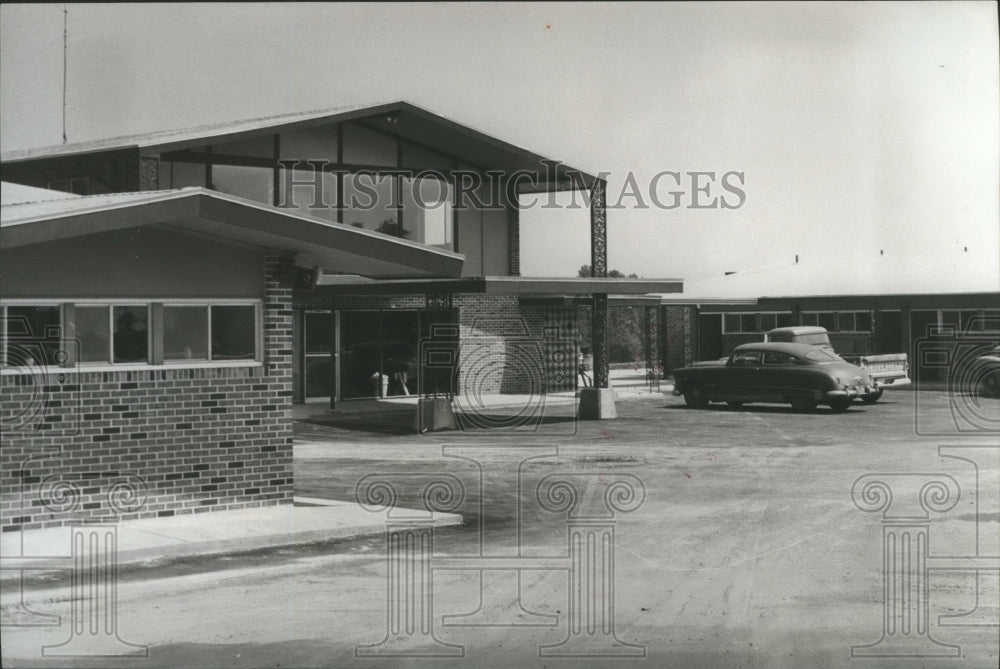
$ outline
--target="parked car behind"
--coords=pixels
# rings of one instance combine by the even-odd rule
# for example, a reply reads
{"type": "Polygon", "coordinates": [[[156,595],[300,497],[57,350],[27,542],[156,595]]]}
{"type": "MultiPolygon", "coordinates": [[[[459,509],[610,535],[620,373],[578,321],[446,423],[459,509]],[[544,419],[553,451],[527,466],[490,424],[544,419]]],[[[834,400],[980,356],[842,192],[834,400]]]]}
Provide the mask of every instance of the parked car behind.
{"type": "Polygon", "coordinates": [[[976,358],[968,376],[973,386],[970,390],[974,393],[986,397],[1000,397],[1000,345],[997,345],[976,358]]]}
{"type": "Polygon", "coordinates": [[[835,411],[845,411],[856,398],[865,399],[881,394],[878,384],[866,371],[841,359],[829,348],[797,343],[756,343],[738,346],[728,359],[695,363],[674,371],[675,386],[673,395],[683,395],[689,407],[704,408],[711,402],[727,402],[731,407],[753,402],[788,403],[797,411],[812,411],[822,402],[835,411]]]}
{"type": "MultiPolygon", "coordinates": [[[[883,389],[891,385],[897,387],[910,384],[908,358],[906,353],[864,355],[838,353],[844,360],[864,369],[881,386],[877,393],[863,398],[866,403],[873,403],[881,397],[883,389]]],[[[826,328],[815,326],[791,326],[772,329],[765,334],[765,342],[782,342],[811,344],[834,351],[826,328]]]]}

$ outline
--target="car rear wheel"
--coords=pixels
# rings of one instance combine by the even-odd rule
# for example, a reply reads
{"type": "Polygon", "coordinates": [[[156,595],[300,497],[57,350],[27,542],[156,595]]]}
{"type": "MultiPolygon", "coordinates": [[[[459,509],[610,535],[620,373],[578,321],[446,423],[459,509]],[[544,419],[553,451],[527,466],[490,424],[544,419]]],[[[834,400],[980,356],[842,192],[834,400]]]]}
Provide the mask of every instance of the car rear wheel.
{"type": "Polygon", "coordinates": [[[837,400],[829,402],[829,407],[835,412],[843,412],[847,410],[852,403],[852,399],[844,399],[842,400],[837,400]]]}
{"type": "Polygon", "coordinates": [[[875,392],[867,395],[863,395],[861,398],[863,403],[868,404],[873,404],[879,400],[882,396],[884,391],[881,387],[875,392]]]}
{"type": "Polygon", "coordinates": [[[809,412],[815,410],[819,404],[816,399],[810,396],[797,396],[791,398],[790,402],[793,409],[797,412],[809,412]]]}
{"type": "Polygon", "coordinates": [[[697,384],[694,384],[687,388],[684,392],[685,401],[688,407],[699,409],[707,407],[709,403],[706,395],[702,386],[697,384]]]}

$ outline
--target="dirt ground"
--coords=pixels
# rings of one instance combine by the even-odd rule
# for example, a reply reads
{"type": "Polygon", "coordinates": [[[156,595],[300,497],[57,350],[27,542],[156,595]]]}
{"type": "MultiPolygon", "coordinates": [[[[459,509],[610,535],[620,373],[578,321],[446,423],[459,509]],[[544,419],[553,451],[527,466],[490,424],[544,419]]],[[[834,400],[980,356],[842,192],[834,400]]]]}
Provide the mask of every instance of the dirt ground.
{"type": "MultiPolygon", "coordinates": [[[[396,481],[399,505],[417,507],[428,481],[460,482],[462,525],[435,531],[431,559],[388,564],[384,537],[147,564],[121,570],[118,581],[118,637],[149,648],[146,658],[41,658],[41,646],[64,642],[69,628],[3,627],[4,666],[219,667],[608,667],[997,667],[1000,534],[998,404],[978,405],[940,390],[894,390],[873,406],[857,404],[842,415],[823,409],[804,415],[776,405],[688,410],[679,398],[647,395],[618,403],[619,420],[576,424],[569,408],[550,409],[535,430],[506,430],[510,415],[491,416],[496,428],[418,436],[410,433],[408,414],[313,419],[296,427],[296,495],[354,500],[357,482],[375,473],[396,481]],[[387,563],[401,580],[419,588],[421,572],[434,574],[426,609],[409,607],[414,634],[387,645],[405,656],[356,656],[385,638],[395,600],[387,597],[387,563]],[[852,657],[852,648],[883,639],[892,657],[852,657]],[[895,569],[884,564],[884,553],[911,558],[895,569]],[[920,588],[921,556],[927,556],[927,588],[920,588]],[[488,562],[505,570],[470,571],[488,562]],[[568,536],[584,536],[571,554],[568,536]],[[576,657],[539,656],[543,653],[578,652],[576,657]],[[432,650],[444,657],[412,657],[432,650]],[[900,615],[884,617],[884,605],[900,615]]],[[[37,578],[26,583],[26,597],[34,610],[69,617],[70,599],[66,581],[37,578]]],[[[395,518],[405,528],[419,521],[395,518]]]]}

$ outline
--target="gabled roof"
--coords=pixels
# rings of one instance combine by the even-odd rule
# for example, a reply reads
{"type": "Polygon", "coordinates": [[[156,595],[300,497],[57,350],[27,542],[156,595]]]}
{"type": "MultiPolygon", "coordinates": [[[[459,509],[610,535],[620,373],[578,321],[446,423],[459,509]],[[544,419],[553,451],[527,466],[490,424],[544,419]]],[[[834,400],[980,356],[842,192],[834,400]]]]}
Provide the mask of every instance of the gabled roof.
{"type": "Polygon", "coordinates": [[[5,204],[0,209],[0,248],[9,249],[114,230],[150,226],[252,246],[295,257],[296,264],[383,279],[458,277],[461,271],[465,256],[410,241],[313,217],[200,188],[124,193],[5,204]]]}
{"type": "MultiPolygon", "coordinates": [[[[479,168],[504,170],[510,173],[520,169],[544,175],[543,162],[546,158],[404,101],[386,103],[362,105],[280,115],[89,141],[10,151],[0,154],[0,162],[9,163],[91,154],[105,151],[136,149],[145,154],[154,154],[191,148],[210,143],[236,141],[286,131],[351,120],[376,131],[393,135],[479,168]]],[[[588,187],[595,181],[596,177],[559,163],[554,169],[558,178],[566,180],[570,172],[578,174],[580,181],[588,187]]]]}

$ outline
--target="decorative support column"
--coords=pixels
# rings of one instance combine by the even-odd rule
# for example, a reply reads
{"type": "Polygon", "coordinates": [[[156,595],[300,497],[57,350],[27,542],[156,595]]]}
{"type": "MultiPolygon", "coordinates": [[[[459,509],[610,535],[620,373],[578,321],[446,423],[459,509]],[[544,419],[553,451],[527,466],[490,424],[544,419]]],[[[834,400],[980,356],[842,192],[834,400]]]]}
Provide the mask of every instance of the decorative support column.
{"type": "Polygon", "coordinates": [[[593,358],[593,387],[581,389],[578,416],[579,420],[590,420],[613,419],[617,417],[614,392],[609,386],[608,323],[608,295],[595,293],[592,297],[592,336],[593,358]]]}
{"type": "Polygon", "coordinates": [[[646,379],[649,392],[658,392],[660,387],[660,381],[662,374],[662,367],[659,356],[659,335],[658,308],[654,306],[645,306],[644,311],[644,344],[646,364],[646,379]]]}
{"type": "Polygon", "coordinates": [[[374,512],[387,511],[385,540],[386,562],[386,634],[381,642],[355,646],[355,657],[464,657],[464,646],[441,642],[434,636],[433,575],[431,564],[433,552],[435,512],[447,512],[459,508],[465,498],[464,487],[457,477],[447,474],[428,475],[414,474],[373,474],[360,479],[355,491],[356,501],[366,510],[374,512]],[[421,486],[424,511],[406,511],[396,507],[398,496],[396,483],[404,483],[406,488],[421,486]]]}
{"type": "Polygon", "coordinates": [[[159,190],[159,160],[158,156],[142,156],[139,160],[139,190],[148,191],[159,190]]]}
{"type": "Polygon", "coordinates": [[[960,655],[960,646],[940,643],[931,637],[929,627],[929,595],[928,566],[930,535],[929,512],[947,512],[958,503],[959,487],[955,479],[945,474],[869,474],[856,479],[852,489],[852,498],[856,506],[865,512],[882,512],[883,628],[881,638],[875,643],[851,646],[851,657],[956,657],[960,655]]]}
{"type": "Polygon", "coordinates": [[[606,277],[608,272],[607,263],[607,231],[606,208],[606,184],[604,180],[597,179],[591,190],[590,206],[591,222],[590,232],[591,238],[591,276],[601,278],[606,277]]]}
{"type": "Polygon", "coordinates": [[[609,388],[608,319],[608,294],[594,294],[592,300],[593,307],[592,318],[592,338],[594,362],[593,379],[594,388],[609,388]]]}
{"type": "Polygon", "coordinates": [[[622,641],[616,637],[615,566],[615,514],[633,511],[644,502],[645,492],[641,479],[625,474],[609,474],[588,473],[550,474],[539,482],[536,492],[538,502],[545,509],[556,513],[567,512],[569,566],[568,581],[568,615],[567,638],[559,644],[539,646],[540,657],[645,657],[645,646],[622,641]]]}

